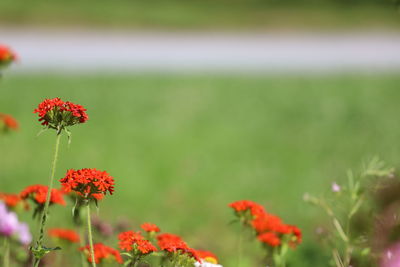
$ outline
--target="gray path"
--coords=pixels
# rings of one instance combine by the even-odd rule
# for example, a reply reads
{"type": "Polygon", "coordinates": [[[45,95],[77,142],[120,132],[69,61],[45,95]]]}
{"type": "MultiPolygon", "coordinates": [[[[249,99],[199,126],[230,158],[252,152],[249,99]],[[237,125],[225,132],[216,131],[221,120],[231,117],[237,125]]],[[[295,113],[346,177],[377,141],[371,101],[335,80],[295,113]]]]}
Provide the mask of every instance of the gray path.
{"type": "Polygon", "coordinates": [[[99,71],[185,71],[228,72],[235,71],[256,72],[291,71],[299,72],[350,71],[400,71],[400,33],[318,34],[267,34],[187,33],[165,33],[155,32],[151,33],[135,32],[66,31],[60,32],[41,30],[0,29],[0,43],[6,43],[13,47],[20,55],[22,61],[13,68],[20,71],[99,71]]]}

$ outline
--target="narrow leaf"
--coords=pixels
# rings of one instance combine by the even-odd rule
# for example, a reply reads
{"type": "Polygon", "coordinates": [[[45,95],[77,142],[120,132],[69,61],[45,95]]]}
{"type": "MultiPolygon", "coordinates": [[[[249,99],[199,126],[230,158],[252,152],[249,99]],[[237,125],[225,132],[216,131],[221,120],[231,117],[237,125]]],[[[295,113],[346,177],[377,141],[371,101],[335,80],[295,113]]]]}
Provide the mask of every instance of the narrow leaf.
{"type": "Polygon", "coordinates": [[[335,217],[333,220],[333,223],[338,232],[340,237],[347,243],[348,242],[348,238],[339,222],[335,217]]]}

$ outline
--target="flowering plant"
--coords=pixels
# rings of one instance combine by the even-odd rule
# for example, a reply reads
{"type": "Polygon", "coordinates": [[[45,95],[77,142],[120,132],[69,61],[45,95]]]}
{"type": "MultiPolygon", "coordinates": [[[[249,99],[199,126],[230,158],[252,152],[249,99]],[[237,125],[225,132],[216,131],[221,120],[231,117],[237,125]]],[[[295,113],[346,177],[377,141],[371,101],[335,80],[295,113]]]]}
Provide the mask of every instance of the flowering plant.
{"type": "Polygon", "coordinates": [[[88,262],[93,264],[93,263],[99,264],[105,262],[112,262],[114,261],[118,263],[122,264],[123,262],[122,258],[118,250],[115,249],[105,245],[101,243],[97,243],[93,245],[93,249],[94,252],[93,256],[89,245],[80,248],[80,250],[84,252],[87,256],[87,260],[88,262]],[[94,258],[94,262],[93,261],[94,258]]]}
{"type": "Polygon", "coordinates": [[[394,169],[387,166],[377,158],[374,158],[363,166],[361,171],[357,173],[348,170],[347,177],[347,184],[341,185],[335,182],[332,184],[330,194],[326,194],[322,197],[313,196],[307,193],[303,196],[305,201],[321,208],[327,216],[328,223],[324,223],[324,227],[318,227],[317,233],[319,233],[322,241],[327,245],[331,253],[333,261],[336,267],[348,267],[357,264],[360,266],[376,266],[378,260],[381,256],[381,252],[373,249],[371,234],[369,229],[374,222],[374,218],[370,218],[376,211],[376,203],[374,203],[372,198],[376,193],[375,191],[382,189],[387,181],[393,180],[394,174],[394,169]]]}
{"type": "Polygon", "coordinates": [[[57,228],[52,228],[48,230],[48,235],[53,238],[69,242],[70,243],[77,243],[80,241],[80,237],[78,233],[75,231],[71,229],[57,228]]]}
{"type": "Polygon", "coordinates": [[[18,194],[0,193],[0,198],[9,209],[18,209],[21,207],[22,207],[26,210],[30,209],[29,208],[29,206],[27,202],[23,199],[22,200],[21,196],[18,194]]]}
{"type": "Polygon", "coordinates": [[[247,200],[242,200],[234,202],[228,205],[233,209],[236,216],[244,228],[249,228],[260,242],[263,246],[267,254],[266,264],[271,264],[273,261],[274,266],[281,267],[286,266],[286,255],[288,251],[288,246],[293,248],[302,241],[302,235],[300,229],[295,226],[285,224],[278,216],[266,212],[263,206],[255,202],[247,200]]]}
{"type": "Polygon", "coordinates": [[[107,172],[95,169],[83,168],[85,169],[76,170],[72,169],[68,170],[64,178],[60,179],[60,182],[66,192],[75,191],[79,196],[88,201],[92,199],[96,201],[101,199],[108,193],[112,195],[114,188],[114,178],[110,176],[107,172]]]}
{"type": "Polygon", "coordinates": [[[0,113],[0,132],[7,132],[11,130],[18,130],[19,126],[17,120],[12,117],[11,115],[0,113]]]}
{"type": "Polygon", "coordinates": [[[7,66],[11,63],[17,60],[17,56],[8,46],[1,44],[0,45],[0,69],[5,67],[7,66]]]}
{"type": "Polygon", "coordinates": [[[46,99],[38,105],[38,106],[34,111],[34,113],[38,113],[39,119],[46,128],[55,129],[59,135],[63,129],[69,134],[67,127],[75,125],[75,124],[84,123],[88,120],[88,115],[86,114],[86,110],[83,106],[67,101],[65,102],[59,98],[54,98],[52,99],[46,99]]]}
{"type": "Polygon", "coordinates": [[[20,243],[24,245],[28,245],[31,242],[32,238],[31,234],[30,234],[28,225],[25,223],[19,222],[17,216],[14,212],[9,212],[6,207],[6,205],[2,202],[0,202],[0,234],[7,237],[17,236],[20,243]]]}
{"type": "Polygon", "coordinates": [[[196,249],[196,253],[201,262],[195,262],[195,267],[221,267],[223,266],[218,264],[218,259],[216,255],[209,251],[197,250],[196,249]]]}
{"type": "Polygon", "coordinates": [[[119,246],[121,250],[124,250],[131,253],[126,254],[130,259],[125,263],[134,266],[138,262],[144,257],[158,250],[151,242],[143,237],[140,232],[127,231],[119,234],[118,236],[119,242],[119,246]]]}

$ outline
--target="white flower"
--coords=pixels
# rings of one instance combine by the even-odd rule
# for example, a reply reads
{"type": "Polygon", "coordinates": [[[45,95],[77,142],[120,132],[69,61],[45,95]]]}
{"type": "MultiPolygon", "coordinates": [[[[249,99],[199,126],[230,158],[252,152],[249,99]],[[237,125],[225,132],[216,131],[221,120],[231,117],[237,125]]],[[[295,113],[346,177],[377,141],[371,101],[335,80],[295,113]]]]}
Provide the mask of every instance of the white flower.
{"type": "Polygon", "coordinates": [[[207,262],[202,260],[201,264],[200,262],[197,262],[195,263],[195,267],[224,267],[221,265],[207,262]]]}

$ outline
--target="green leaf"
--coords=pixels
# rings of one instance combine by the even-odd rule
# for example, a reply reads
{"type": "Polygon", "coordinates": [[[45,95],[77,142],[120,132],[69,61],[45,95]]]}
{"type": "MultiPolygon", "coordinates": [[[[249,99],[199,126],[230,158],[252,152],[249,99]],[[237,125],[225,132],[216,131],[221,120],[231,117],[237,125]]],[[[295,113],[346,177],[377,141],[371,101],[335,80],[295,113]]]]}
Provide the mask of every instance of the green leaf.
{"type": "Polygon", "coordinates": [[[131,260],[129,260],[125,262],[123,266],[129,266],[131,262],[131,260]]]}
{"type": "Polygon", "coordinates": [[[359,209],[363,202],[363,199],[365,198],[361,197],[357,200],[357,202],[356,203],[351,210],[348,216],[349,219],[352,218],[352,217],[359,209]]]}
{"type": "Polygon", "coordinates": [[[333,256],[336,266],[337,267],[345,267],[341,258],[337,250],[336,249],[332,251],[333,256]]]}
{"type": "Polygon", "coordinates": [[[35,258],[40,259],[50,252],[52,251],[61,250],[61,247],[48,248],[48,247],[43,246],[39,248],[33,248],[31,247],[30,249],[32,252],[35,258]]]}

